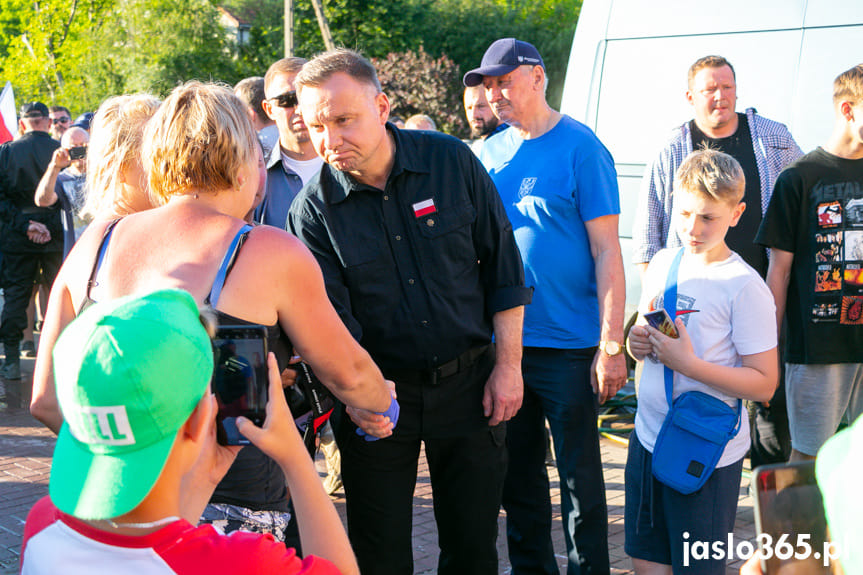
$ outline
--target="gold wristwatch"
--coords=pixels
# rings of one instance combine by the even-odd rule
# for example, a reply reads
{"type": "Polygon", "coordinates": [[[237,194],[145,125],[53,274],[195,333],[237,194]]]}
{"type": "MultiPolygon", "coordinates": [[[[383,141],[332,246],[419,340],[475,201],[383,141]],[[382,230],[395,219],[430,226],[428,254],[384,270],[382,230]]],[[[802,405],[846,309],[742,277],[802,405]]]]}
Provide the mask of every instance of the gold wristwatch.
{"type": "Polygon", "coordinates": [[[611,340],[607,341],[600,341],[598,346],[601,351],[610,356],[615,356],[623,352],[623,347],[619,342],[611,340]]]}

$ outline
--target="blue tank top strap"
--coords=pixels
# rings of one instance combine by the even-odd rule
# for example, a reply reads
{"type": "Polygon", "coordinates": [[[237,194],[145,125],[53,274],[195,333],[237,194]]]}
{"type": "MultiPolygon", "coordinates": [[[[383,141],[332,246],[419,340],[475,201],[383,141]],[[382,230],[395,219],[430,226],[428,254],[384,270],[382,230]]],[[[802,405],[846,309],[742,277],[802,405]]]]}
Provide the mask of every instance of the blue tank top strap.
{"type": "Polygon", "coordinates": [[[229,247],[218,271],[209,295],[207,301],[211,307],[215,308],[217,304],[226,279],[229,272],[234,263],[242,240],[253,228],[250,224],[246,224],[238,230],[229,247]]]}
{"type": "Polygon", "coordinates": [[[91,288],[97,284],[98,275],[104,261],[113,231],[121,218],[119,218],[112,221],[105,230],[100,244],[96,259],[93,266],[88,282],[85,296],[86,300],[90,300],[90,294],[91,288]]]}

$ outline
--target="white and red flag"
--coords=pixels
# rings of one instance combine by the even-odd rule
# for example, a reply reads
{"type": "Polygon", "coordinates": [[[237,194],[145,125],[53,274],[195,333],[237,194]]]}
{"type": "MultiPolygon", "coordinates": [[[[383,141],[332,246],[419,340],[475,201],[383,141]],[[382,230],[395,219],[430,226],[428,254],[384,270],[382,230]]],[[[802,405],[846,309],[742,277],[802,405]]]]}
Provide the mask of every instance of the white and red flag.
{"type": "Polygon", "coordinates": [[[433,198],[428,199],[420,202],[415,203],[412,205],[416,218],[422,217],[422,216],[436,212],[436,209],[433,198]]]}
{"type": "Polygon", "coordinates": [[[14,135],[17,130],[17,118],[13,90],[11,82],[7,81],[0,95],[0,144],[13,140],[14,135]]]}

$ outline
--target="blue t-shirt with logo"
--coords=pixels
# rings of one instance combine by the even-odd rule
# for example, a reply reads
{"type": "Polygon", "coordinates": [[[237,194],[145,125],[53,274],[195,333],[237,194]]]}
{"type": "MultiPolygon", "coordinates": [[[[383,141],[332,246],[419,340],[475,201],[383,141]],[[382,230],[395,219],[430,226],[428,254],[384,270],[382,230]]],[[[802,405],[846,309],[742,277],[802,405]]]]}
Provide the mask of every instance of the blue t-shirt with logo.
{"type": "Polygon", "coordinates": [[[538,138],[523,140],[516,129],[506,130],[487,139],[479,157],[490,174],[499,192],[511,223],[524,263],[526,284],[535,288],[532,304],[525,307],[524,346],[566,349],[588,348],[597,345],[600,334],[595,269],[584,221],[620,213],[617,179],[612,156],[588,127],[564,115],[552,129],[538,138]]]}

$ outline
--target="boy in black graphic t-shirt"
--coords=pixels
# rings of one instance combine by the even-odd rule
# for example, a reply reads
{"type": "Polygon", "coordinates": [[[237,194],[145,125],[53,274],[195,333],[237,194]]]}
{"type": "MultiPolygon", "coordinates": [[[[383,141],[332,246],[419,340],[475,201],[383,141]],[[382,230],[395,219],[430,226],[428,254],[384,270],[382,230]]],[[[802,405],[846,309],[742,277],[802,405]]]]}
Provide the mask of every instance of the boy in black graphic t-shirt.
{"type": "Polygon", "coordinates": [[[767,282],[775,298],[778,325],[786,312],[788,330],[785,352],[789,420],[792,440],[792,459],[814,458],[819,448],[836,430],[846,412],[850,422],[863,412],[863,68],[861,64],[841,74],[834,82],[834,106],[836,117],[833,133],[827,144],[802,157],[780,174],[756,241],[771,248],[767,282]]]}

